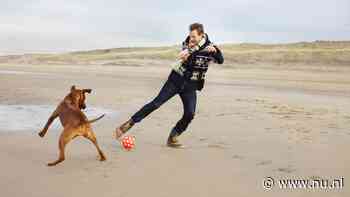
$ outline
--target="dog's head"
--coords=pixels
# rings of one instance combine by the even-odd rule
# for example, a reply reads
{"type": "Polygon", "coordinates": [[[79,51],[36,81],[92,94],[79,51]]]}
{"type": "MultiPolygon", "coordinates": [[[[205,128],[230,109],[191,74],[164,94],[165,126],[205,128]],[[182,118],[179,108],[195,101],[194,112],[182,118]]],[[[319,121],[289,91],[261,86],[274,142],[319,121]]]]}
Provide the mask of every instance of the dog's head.
{"type": "Polygon", "coordinates": [[[85,99],[86,98],[85,93],[91,93],[92,90],[90,89],[77,89],[74,85],[71,87],[70,96],[71,98],[73,103],[75,103],[79,108],[80,109],[84,109],[86,108],[85,99]]]}

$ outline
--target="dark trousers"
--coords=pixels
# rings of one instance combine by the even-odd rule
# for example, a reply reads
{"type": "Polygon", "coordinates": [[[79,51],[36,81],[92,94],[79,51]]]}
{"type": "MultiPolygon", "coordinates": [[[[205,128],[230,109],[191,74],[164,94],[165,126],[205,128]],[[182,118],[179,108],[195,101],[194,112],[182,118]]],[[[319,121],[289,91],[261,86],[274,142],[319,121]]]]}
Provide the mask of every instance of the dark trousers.
{"type": "MultiPolygon", "coordinates": [[[[171,136],[181,135],[186,129],[194,117],[195,113],[197,96],[196,95],[196,90],[190,82],[182,81],[179,86],[179,82],[169,77],[169,78],[163,86],[158,95],[150,102],[144,106],[132,116],[132,120],[136,123],[140,122],[143,119],[166,102],[175,95],[178,93],[182,101],[184,112],[182,117],[176,124],[173,128],[171,132],[171,136]]],[[[174,75],[173,72],[170,76],[174,75]]],[[[177,80],[179,79],[174,79],[177,80]]]]}

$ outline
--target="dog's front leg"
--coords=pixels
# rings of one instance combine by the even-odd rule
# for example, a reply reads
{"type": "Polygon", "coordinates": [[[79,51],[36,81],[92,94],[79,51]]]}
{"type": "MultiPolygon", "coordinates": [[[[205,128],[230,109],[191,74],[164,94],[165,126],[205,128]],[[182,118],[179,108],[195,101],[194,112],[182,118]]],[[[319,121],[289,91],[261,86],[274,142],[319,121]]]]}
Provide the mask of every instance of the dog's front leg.
{"type": "Polygon", "coordinates": [[[41,137],[44,137],[50,126],[55,119],[56,118],[57,118],[59,114],[58,109],[56,109],[49,118],[47,122],[41,132],[40,131],[38,135],[41,137]]]}

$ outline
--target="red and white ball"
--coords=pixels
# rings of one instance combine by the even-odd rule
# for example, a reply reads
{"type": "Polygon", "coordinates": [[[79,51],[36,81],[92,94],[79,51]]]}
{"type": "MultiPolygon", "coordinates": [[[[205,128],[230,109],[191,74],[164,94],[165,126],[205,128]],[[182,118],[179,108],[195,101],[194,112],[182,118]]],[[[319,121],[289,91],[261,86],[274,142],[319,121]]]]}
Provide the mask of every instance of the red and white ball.
{"type": "Polygon", "coordinates": [[[124,136],[121,141],[121,144],[124,149],[129,151],[134,148],[135,144],[135,137],[133,136],[124,136]]]}

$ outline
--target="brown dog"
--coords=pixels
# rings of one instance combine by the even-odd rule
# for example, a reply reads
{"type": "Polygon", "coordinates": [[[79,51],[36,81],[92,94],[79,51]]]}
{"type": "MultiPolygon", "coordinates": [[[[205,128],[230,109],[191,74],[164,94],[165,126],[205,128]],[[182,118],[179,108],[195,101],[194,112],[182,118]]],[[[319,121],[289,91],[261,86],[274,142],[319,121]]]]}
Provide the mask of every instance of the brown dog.
{"type": "Polygon", "coordinates": [[[59,117],[61,123],[64,129],[59,139],[59,156],[58,160],[48,164],[48,166],[53,166],[65,160],[65,146],[73,139],[78,136],[82,136],[90,140],[96,147],[100,157],[100,161],[107,160],[100,148],[97,142],[95,134],[93,132],[90,124],[102,118],[104,115],[92,120],[88,120],[84,113],[80,110],[86,108],[85,99],[85,93],[91,93],[91,89],[77,89],[73,85],[70,92],[58,106],[49,118],[44,128],[39,134],[40,137],[44,137],[49,127],[55,118],[59,117]]]}

